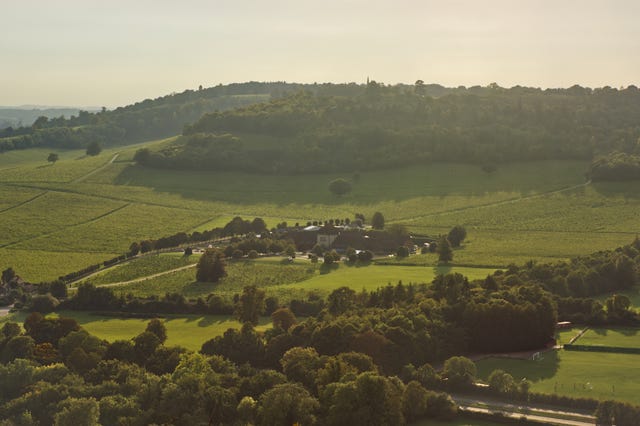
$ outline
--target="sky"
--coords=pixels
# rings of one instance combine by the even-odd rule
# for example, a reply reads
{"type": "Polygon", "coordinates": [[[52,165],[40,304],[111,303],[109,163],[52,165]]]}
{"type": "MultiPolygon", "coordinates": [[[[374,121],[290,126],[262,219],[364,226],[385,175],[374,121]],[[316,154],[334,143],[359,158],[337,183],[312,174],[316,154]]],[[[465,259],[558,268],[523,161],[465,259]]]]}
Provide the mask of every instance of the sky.
{"type": "Polygon", "coordinates": [[[450,86],[486,85],[496,81],[500,86],[567,87],[576,84],[591,87],[640,85],[640,1],[636,0],[446,0],[320,0],[109,0],[22,0],[0,2],[0,105],[104,106],[111,108],[188,89],[242,81],[333,82],[365,82],[367,77],[386,84],[412,83],[418,80],[450,86]]]}

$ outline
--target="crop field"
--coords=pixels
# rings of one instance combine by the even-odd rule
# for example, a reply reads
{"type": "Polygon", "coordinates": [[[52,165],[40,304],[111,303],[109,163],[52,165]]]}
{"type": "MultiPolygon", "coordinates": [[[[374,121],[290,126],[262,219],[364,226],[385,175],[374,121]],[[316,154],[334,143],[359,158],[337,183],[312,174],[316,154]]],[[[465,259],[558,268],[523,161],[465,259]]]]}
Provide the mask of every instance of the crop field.
{"type": "Polygon", "coordinates": [[[502,358],[489,358],[477,362],[478,376],[485,381],[494,369],[501,369],[513,375],[516,380],[526,378],[532,382],[531,391],[545,393],[555,393],[568,396],[601,399],[613,399],[637,403],[640,390],[640,383],[636,380],[640,375],[640,356],[623,354],[578,352],[560,350],[545,352],[540,360],[522,360],[502,358]]]}
{"type": "MultiPolygon", "coordinates": [[[[159,170],[137,167],[131,161],[136,149],[143,145],[158,148],[171,140],[162,140],[134,146],[109,149],[95,157],[86,157],[82,151],[60,152],[60,160],[53,165],[46,162],[46,150],[38,149],[0,153],[0,268],[14,267],[18,274],[31,281],[49,280],[125,252],[132,241],[221,226],[237,214],[249,219],[262,216],[270,227],[283,220],[289,223],[352,217],[357,211],[370,218],[375,211],[383,212],[387,223],[402,223],[414,231],[435,236],[447,232],[453,225],[462,224],[468,229],[468,239],[454,254],[453,265],[497,268],[530,260],[554,261],[626,244],[640,231],[637,213],[640,209],[640,183],[584,184],[585,163],[572,161],[535,162],[500,166],[494,174],[487,175],[476,166],[453,164],[435,164],[399,169],[360,173],[356,176],[332,174],[293,176],[254,175],[245,173],[159,170]],[[353,180],[353,192],[343,197],[334,197],[327,189],[327,183],[338,176],[353,180]]],[[[407,261],[433,267],[436,263],[435,256],[414,256],[407,261]]]]}
{"type": "Polygon", "coordinates": [[[198,255],[187,256],[177,253],[167,253],[163,254],[146,256],[112,267],[93,275],[86,280],[96,285],[123,282],[145,277],[196,263],[198,260],[198,255]]]}
{"type": "Polygon", "coordinates": [[[617,328],[613,329],[597,328],[590,328],[574,343],[581,345],[588,345],[621,347],[640,348],[640,329],[630,328],[617,328]]]}
{"type": "MultiPolygon", "coordinates": [[[[178,316],[166,315],[162,317],[167,330],[167,337],[166,345],[178,345],[194,351],[199,350],[204,342],[214,337],[222,335],[229,328],[240,328],[241,324],[232,317],[219,315],[182,315],[178,316]]],[[[145,330],[149,319],[126,318],[127,319],[96,315],[84,312],[72,311],[61,311],[56,315],[73,318],[88,332],[102,339],[112,342],[116,340],[126,340],[131,339],[145,330]]],[[[0,319],[0,323],[4,321],[13,321],[22,323],[26,314],[22,313],[0,319]]],[[[260,324],[255,328],[261,332],[271,326],[270,319],[266,317],[260,319],[260,324]]]]}

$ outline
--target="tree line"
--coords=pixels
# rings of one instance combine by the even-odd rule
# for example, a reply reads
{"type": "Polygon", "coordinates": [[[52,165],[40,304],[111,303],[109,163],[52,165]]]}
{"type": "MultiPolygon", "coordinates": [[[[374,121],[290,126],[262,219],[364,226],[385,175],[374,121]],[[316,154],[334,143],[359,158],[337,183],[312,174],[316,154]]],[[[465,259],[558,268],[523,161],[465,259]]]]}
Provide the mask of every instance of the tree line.
{"type": "Polygon", "coordinates": [[[241,170],[251,172],[290,174],[335,171],[349,172],[428,163],[432,161],[453,161],[479,164],[550,159],[587,159],[616,150],[638,154],[640,133],[635,120],[640,110],[640,92],[634,85],[622,90],[607,88],[592,90],[578,87],[562,90],[542,90],[518,87],[507,89],[492,87],[479,91],[462,89],[436,98],[423,95],[409,87],[385,86],[372,82],[356,96],[323,96],[308,92],[300,92],[290,96],[233,110],[209,113],[184,129],[183,137],[169,147],[158,152],[142,149],[135,160],[145,166],[163,168],[192,168],[212,170],[241,170]]]}

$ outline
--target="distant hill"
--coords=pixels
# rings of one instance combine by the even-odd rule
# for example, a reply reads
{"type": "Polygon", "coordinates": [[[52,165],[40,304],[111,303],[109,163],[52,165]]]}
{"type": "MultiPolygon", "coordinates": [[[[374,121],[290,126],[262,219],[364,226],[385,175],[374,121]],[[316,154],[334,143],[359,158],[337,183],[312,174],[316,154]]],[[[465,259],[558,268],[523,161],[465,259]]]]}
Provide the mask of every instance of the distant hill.
{"type": "Polygon", "coordinates": [[[60,116],[68,117],[78,114],[81,108],[71,107],[57,107],[35,106],[22,106],[18,107],[0,106],[0,129],[11,127],[15,128],[25,126],[31,126],[39,116],[44,116],[49,118],[62,117],[60,116]]]}
{"type": "Polygon", "coordinates": [[[590,89],[577,86],[567,89],[501,88],[497,86],[462,88],[440,90],[440,97],[429,96],[429,86],[385,86],[372,82],[344,95],[326,95],[317,91],[307,91],[238,109],[207,114],[184,130],[183,136],[160,152],[140,151],[136,157],[140,164],[153,167],[253,171],[288,174],[336,171],[353,171],[401,166],[411,164],[427,164],[432,161],[449,161],[492,165],[502,162],[518,160],[573,159],[590,160],[596,155],[615,151],[640,153],[640,125],[640,90],[632,86],[623,90],[608,88],[590,89]]]}
{"type": "MultiPolygon", "coordinates": [[[[176,135],[181,133],[185,125],[192,123],[206,113],[227,110],[286,96],[301,90],[324,96],[344,96],[351,97],[364,93],[365,85],[355,83],[341,84],[326,83],[320,84],[304,84],[280,82],[246,82],[185,91],[147,100],[112,110],[95,111],[75,110],[62,114],[36,113],[37,117],[29,120],[23,119],[21,128],[12,118],[8,116],[11,128],[0,129],[0,152],[16,149],[23,149],[35,146],[47,146],[55,148],[77,148],[84,147],[91,141],[97,141],[105,145],[126,144],[176,135]]],[[[427,95],[435,97],[441,96],[454,90],[435,84],[423,85],[423,90],[427,95]]],[[[413,87],[401,85],[394,87],[413,87]]]]}

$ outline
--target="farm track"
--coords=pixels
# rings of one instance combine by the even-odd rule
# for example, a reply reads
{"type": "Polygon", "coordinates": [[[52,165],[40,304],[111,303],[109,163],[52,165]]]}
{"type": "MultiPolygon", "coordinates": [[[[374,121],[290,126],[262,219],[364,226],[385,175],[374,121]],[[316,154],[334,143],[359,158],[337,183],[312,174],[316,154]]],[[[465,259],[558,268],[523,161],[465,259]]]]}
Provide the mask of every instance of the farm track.
{"type": "Polygon", "coordinates": [[[50,191],[46,190],[45,191],[29,199],[12,206],[8,207],[4,209],[0,210],[0,214],[20,207],[25,205],[45,195],[50,191]]]}
{"type": "MultiPolygon", "coordinates": [[[[192,264],[173,269],[166,271],[161,272],[147,276],[141,277],[131,280],[99,285],[99,287],[114,287],[126,285],[145,281],[161,276],[167,275],[184,270],[196,267],[197,263],[192,264]]],[[[86,276],[83,280],[87,278],[86,276]]]]}
{"type": "Polygon", "coordinates": [[[118,151],[107,163],[103,165],[80,177],[70,181],[69,183],[76,183],[80,182],[93,175],[103,170],[112,164],[117,158],[120,154],[118,151]]]}
{"type": "Polygon", "coordinates": [[[10,242],[9,244],[0,245],[0,248],[9,248],[24,242],[30,241],[38,238],[45,237],[76,227],[88,224],[93,223],[99,220],[125,208],[131,205],[131,202],[123,205],[102,214],[96,217],[77,223],[57,229],[51,232],[41,234],[34,236],[30,236],[26,238],[19,241],[10,242]]]}

